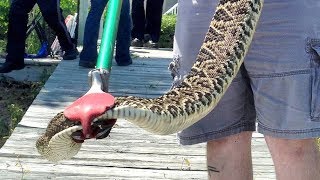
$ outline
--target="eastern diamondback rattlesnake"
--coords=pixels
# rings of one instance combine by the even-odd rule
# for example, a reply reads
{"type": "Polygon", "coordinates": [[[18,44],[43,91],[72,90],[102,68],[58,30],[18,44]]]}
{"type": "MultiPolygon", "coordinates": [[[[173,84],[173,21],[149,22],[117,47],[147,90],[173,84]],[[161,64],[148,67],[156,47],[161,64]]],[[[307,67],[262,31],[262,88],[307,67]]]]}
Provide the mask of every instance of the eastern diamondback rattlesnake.
{"type": "MultiPolygon", "coordinates": [[[[115,105],[112,109],[107,111],[97,119],[103,120],[123,118],[150,132],[163,135],[177,132],[191,125],[199,120],[213,109],[226,91],[231,82],[237,73],[242,63],[251,42],[262,8],[263,0],[220,0],[203,43],[199,52],[197,59],[190,72],[180,85],[171,90],[162,96],[154,99],[147,99],[135,97],[117,97],[115,105]]],[[[81,126],[76,126],[75,122],[68,120],[60,113],[50,122],[44,135],[39,138],[36,145],[40,154],[49,160],[53,161],[57,161],[73,157],[79,151],[81,144],[74,142],[71,137],[71,133],[81,129],[81,126]]]]}

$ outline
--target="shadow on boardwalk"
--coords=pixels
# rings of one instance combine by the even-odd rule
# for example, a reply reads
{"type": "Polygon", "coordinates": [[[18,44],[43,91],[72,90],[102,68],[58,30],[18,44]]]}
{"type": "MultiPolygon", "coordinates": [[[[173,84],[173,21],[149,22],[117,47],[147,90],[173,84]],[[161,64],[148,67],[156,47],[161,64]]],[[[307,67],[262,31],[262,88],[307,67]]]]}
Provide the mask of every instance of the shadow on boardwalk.
{"type": "MultiPolygon", "coordinates": [[[[0,151],[0,171],[1,179],[127,179],[207,179],[206,171],[205,148],[204,144],[183,147],[178,144],[175,135],[161,136],[151,134],[123,120],[118,120],[117,125],[113,130],[108,138],[101,140],[89,140],[84,143],[81,150],[73,159],[60,162],[59,164],[53,164],[42,158],[36,151],[35,142],[44,131],[51,118],[81,96],[88,90],[87,77],[88,69],[78,67],[78,61],[62,61],[49,79],[9,139],[0,151]]],[[[167,68],[172,56],[171,51],[133,49],[134,53],[140,56],[134,59],[133,65],[126,67],[113,66],[110,79],[110,93],[116,96],[131,95],[145,97],[156,97],[166,92],[170,88],[172,79],[167,68]]],[[[273,166],[263,138],[257,136],[253,141],[253,158],[255,179],[275,179],[273,170],[273,166]]]]}

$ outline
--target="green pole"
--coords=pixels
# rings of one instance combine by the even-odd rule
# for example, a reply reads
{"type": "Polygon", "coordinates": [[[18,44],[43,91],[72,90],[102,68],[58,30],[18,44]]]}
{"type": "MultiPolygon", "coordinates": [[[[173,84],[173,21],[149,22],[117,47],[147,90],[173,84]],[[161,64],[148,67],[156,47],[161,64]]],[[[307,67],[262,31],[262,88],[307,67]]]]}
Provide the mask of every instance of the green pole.
{"type": "Polygon", "coordinates": [[[101,68],[109,70],[111,69],[113,56],[114,48],[115,41],[117,33],[120,14],[122,3],[123,0],[109,0],[107,7],[106,17],[105,20],[100,48],[96,65],[96,68],[99,69],[101,68]]]}

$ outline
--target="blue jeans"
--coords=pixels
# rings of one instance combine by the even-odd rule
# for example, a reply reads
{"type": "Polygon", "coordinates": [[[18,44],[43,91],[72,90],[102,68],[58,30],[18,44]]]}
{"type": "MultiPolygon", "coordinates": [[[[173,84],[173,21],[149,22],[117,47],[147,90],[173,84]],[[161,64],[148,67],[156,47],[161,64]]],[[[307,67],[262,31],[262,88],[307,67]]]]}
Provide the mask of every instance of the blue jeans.
{"type": "MultiPolygon", "coordinates": [[[[91,8],[88,14],[86,21],[84,34],[83,45],[83,49],[80,55],[80,62],[85,62],[95,64],[98,56],[97,49],[97,42],[99,33],[100,21],[102,15],[105,8],[107,4],[108,0],[91,0],[91,8]]],[[[130,7],[129,0],[123,0],[120,16],[118,29],[116,41],[116,52],[115,59],[118,65],[122,65],[131,64],[132,61],[130,55],[130,49],[129,51],[130,46],[131,36],[130,34],[131,30],[131,26],[130,7]]]]}

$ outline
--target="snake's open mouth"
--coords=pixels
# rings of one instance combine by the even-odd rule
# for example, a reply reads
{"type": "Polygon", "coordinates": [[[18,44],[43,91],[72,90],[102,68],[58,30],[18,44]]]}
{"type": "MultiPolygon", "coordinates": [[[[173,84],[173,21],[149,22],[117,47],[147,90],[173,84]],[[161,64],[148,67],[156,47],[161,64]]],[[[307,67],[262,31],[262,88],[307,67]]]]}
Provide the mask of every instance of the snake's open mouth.
{"type": "MultiPolygon", "coordinates": [[[[57,162],[65,159],[69,159],[77,154],[81,147],[83,142],[87,139],[83,134],[83,127],[81,126],[79,121],[71,121],[66,118],[63,113],[59,113],[53,118],[52,123],[49,124],[48,127],[51,131],[48,131],[37,140],[36,146],[40,154],[50,161],[57,162]]],[[[90,124],[90,129],[92,129],[92,133],[90,134],[90,138],[102,139],[108,136],[110,132],[116,121],[115,118],[111,120],[104,120],[106,121],[99,120],[95,120],[90,124]]]]}
{"type": "MultiPolygon", "coordinates": [[[[110,133],[113,126],[114,126],[116,122],[115,118],[114,120],[102,121],[104,120],[97,120],[92,122],[91,127],[92,133],[88,136],[91,138],[102,139],[107,137],[110,133]]],[[[83,143],[85,139],[89,139],[85,137],[82,131],[83,130],[80,130],[73,132],[71,135],[74,141],[78,143],[83,143]]]]}

